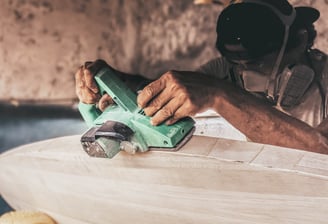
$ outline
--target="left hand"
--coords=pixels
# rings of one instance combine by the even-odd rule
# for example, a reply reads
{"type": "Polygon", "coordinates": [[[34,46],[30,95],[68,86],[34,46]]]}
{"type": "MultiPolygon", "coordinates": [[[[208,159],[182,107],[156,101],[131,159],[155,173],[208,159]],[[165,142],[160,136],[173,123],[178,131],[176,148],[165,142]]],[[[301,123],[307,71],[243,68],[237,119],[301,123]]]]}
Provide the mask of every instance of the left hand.
{"type": "Polygon", "coordinates": [[[100,110],[103,111],[107,108],[106,107],[114,103],[111,97],[108,94],[100,95],[98,87],[94,79],[95,74],[101,69],[109,66],[104,60],[99,59],[93,62],[85,62],[78,70],[75,74],[75,82],[76,94],[81,102],[87,104],[97,104],[100,110]]]}
{"type": "Polygon", "coordinates": [[[216,96],[218,89],[215,85],[218,80],[212,77],[202,74],[194,72],[185,72],[169,71],[163,75],[157,80],[151,83],[142,90],[137,99],[138,105],[143,108],[147,116],[152,116],[151,121],[152,125],[158,125],[165,121],[167,125],[173,124],[183,117],[192,116],[214,106],[216,96]]]}

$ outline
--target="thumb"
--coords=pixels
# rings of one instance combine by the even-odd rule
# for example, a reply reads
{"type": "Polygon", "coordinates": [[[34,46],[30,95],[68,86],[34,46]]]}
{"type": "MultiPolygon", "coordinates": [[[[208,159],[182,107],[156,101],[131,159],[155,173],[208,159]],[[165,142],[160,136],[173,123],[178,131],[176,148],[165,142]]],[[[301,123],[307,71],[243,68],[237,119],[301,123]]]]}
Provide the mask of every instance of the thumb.
{"type": "Polygon", "coordinates": [[[103,111],[109,106],[113,104],[114,104],[114,102],[112,98],[107,94],[104,94],[100,99],[98,105],[99,109],[102,111],[103,111]]]}

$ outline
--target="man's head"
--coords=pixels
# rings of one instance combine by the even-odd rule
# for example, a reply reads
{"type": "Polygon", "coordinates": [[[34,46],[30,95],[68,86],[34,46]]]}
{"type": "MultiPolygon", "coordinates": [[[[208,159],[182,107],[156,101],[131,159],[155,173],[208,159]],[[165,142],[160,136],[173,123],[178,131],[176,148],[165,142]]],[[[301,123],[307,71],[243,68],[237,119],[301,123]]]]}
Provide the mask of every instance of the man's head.
{"type": "Polygon", "coordinates": [[[217,41],[216,45],[221,54],[229,59],[236,60],[253,60],[276,51],[280,51],[284,44],[287,51],[296,47],[300,44],[301,39],[299,33],[302,29],[308,31],[307,48],[311,47],[316,34],[313,24],[319,17],[319,12],[315,9],[308,7],[292,7],[287,0],[232,0],[229,6],[224,9],[218,18],[217,27],[217,41]]]}

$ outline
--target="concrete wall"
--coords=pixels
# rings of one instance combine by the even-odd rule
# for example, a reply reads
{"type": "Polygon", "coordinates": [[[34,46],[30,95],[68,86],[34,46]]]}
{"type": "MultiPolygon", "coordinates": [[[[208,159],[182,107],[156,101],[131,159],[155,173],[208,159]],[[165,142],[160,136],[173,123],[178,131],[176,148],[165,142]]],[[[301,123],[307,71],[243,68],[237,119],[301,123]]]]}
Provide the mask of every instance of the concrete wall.
{"type": "MultiPolygon", "coordinates": [[[[192,69],[219,54],[214,50],[215,36],[215,25],[217,16],[221,9],[220,5],[194,5],[192,0],[72,0],[68,1],[60,0],[2,0],[0,10],[0,100],[16,99],[21,100],[69,100],[76,99],[74,88],[74,74],[77,69],[84,61],[102,58],[115,67],[123,71],[144,74],[148,76],[156,76],[169,69],[192,69]]],[[[328,14],[322,13],[322,17],[317,23],[317,28],[319,32],[319,39],[316,45],[328,53],[327,36],[323,35],[328,32],[328,14]]],[[[300,5],[311,5],[323,11],[328,9],[328,2],[320,0],[295,0],[290,2],[300,5]]]]}

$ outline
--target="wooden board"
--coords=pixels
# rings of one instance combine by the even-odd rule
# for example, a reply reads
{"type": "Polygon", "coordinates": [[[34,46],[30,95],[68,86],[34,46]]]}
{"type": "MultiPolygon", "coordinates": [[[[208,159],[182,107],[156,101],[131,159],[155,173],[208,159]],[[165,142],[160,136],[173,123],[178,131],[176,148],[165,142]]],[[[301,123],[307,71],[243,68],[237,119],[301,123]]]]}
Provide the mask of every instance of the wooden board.
{"type": "Polygon", "coordinates": [[[112,159],[89,158],[80,147],[80,136],[70,136],[44,141],[16,148],[0,156],[0,193],[15,209],[29,209],[45,211],[61,224],[111,223],[140,223],[144,224],[190,223],[253,223],[296,223],[327,223],[328,217],[328,156],[319,154],[252,143],[201,136],[194,136],[183,149],[177,152],[150,152],[132,155],[122,152],[112,159]]]}

